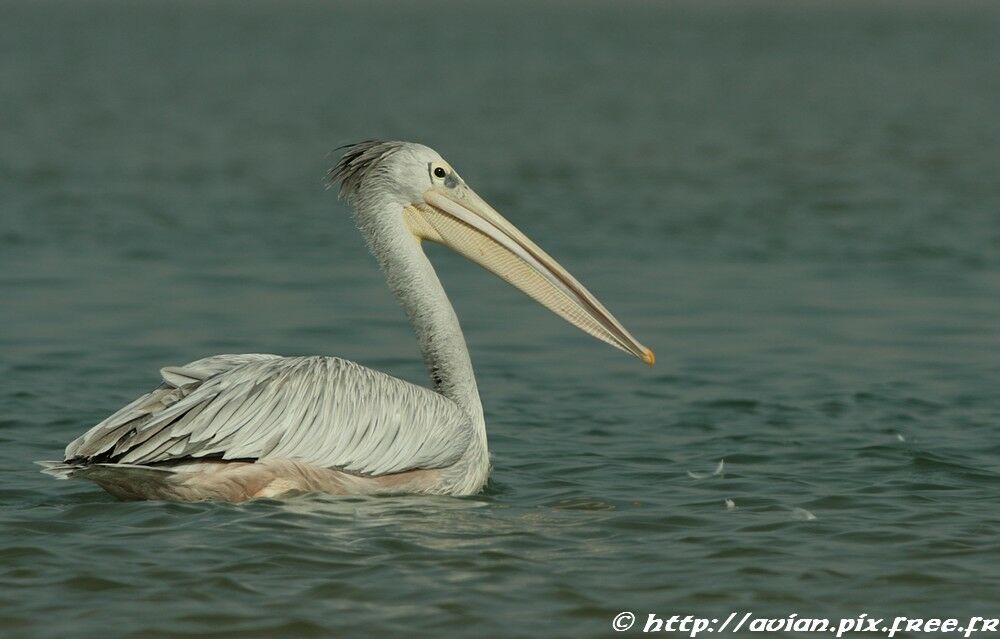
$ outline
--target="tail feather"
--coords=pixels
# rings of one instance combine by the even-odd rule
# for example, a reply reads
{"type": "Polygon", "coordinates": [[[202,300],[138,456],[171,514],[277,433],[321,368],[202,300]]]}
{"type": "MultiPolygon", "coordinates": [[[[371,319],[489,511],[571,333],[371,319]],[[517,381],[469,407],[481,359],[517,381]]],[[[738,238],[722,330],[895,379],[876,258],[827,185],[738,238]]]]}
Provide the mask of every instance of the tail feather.
{"type": "Polygon", "coordinates": [[[72,479],[84,479],[92,481],[120,499],[144,499],[159,493],[171,477],[175,475],[175,471],[169,468],[165,468],[131,464],[107,463],[95,463],[91,464],[54,461],[39,461],[35,463],[43,467],[42,472],[61,480],[72,479]]]}
{"type": "Polygon", "coordinates": [[[66,480],[70,478],[72,471],[80,467],[62,461],[48,461],[37,461],[33,463],[43,467],[41,472],[61,480],[66,480]]]}
{"type": "MultiPolygon", "coordinates": [[[[169,466],[155,466],[121,463],[70,461],[44,461],[36,463],[43,467],[42,472],[60,479],[81,479],[91,481],[119,499],[129,500],[203,501],[207,500],[239,502],[269,493],[262,492],[276,480],[276,468],[267,465],[244,461],[197,461],[169,466]]],[[[298,490],[292,483],[304,481],[299,471],[278,485],[283,492],[298,490]]],[[[297,467],[295,462],[287,462],[286,466],[297,467]]]]}

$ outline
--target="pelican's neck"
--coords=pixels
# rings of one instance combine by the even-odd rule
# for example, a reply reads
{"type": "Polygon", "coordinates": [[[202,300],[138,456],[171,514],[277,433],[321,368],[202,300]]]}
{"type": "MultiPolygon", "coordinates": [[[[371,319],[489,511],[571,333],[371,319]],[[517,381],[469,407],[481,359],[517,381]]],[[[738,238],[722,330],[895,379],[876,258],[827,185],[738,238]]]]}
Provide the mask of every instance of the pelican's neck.
{"type": "Polygon", "coordinates": [[[470,357],[458,319],[436,273],[417,239],[410,233],[402,219],[402,207],[389,201],[361,203],[358,207],[358,223],[369,245],[381,265],[389,285],[404,308],[414,328],[435,391],[455,402],[479,425],[484,425],[483,411],[470,357]]]}

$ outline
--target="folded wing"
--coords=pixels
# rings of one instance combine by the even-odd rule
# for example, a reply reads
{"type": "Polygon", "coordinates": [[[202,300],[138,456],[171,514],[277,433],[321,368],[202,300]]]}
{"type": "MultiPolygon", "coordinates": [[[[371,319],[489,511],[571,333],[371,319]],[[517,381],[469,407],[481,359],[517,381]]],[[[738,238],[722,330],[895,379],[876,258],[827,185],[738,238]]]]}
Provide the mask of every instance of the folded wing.
{"type": "Polygon", "coordinates": [[[284,458],[365,475],[376,476],[423,468],[439,468],[455,463],[468,445],[471,430],[469,418],[451,401],[431,391],[342,359],[327,357],[285,357],[253,354],[216,356],[160,370],[165,382],[97,425],[66,447],[66,462],[149,464],[201,459],[248,460],[284,458]]]}

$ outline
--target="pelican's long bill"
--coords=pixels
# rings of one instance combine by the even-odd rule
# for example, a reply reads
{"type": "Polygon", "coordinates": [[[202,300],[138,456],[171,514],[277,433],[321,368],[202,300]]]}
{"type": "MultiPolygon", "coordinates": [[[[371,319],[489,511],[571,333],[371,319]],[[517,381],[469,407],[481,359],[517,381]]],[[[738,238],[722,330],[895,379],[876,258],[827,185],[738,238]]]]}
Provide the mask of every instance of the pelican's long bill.
{"type": "Polygon", "coordinates": [[[633,337],[595,297],[567,271],[490,206],[456,176],[447,183],[433,186],[423,194],[423,202],[413,203],[405,209],[406,221],[412,233],[418,238],[442,243],[492,272],[585,332],[641,359],[651,366],[655,360],[654,353],[633,337]]]}

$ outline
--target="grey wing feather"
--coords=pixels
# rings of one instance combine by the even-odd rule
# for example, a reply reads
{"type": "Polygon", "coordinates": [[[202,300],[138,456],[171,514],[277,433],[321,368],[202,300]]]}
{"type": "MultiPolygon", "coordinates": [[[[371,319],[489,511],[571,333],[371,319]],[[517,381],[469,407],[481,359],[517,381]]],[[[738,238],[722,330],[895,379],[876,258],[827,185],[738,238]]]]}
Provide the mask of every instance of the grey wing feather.
{"type": "Polygon", "coordinates": [[[147,464],[194,458],[241,459],[285,458],[366,475],[381,475],[421,468],[440,468],[456,462],[467,446],[471,433],[469,418],[453,402],[429,390],[335,357],[286,357],[252,354],[248,355],[220,355],[161,370],[164,383],[104,420],[66,447],[66,461],[147,464]]]}

